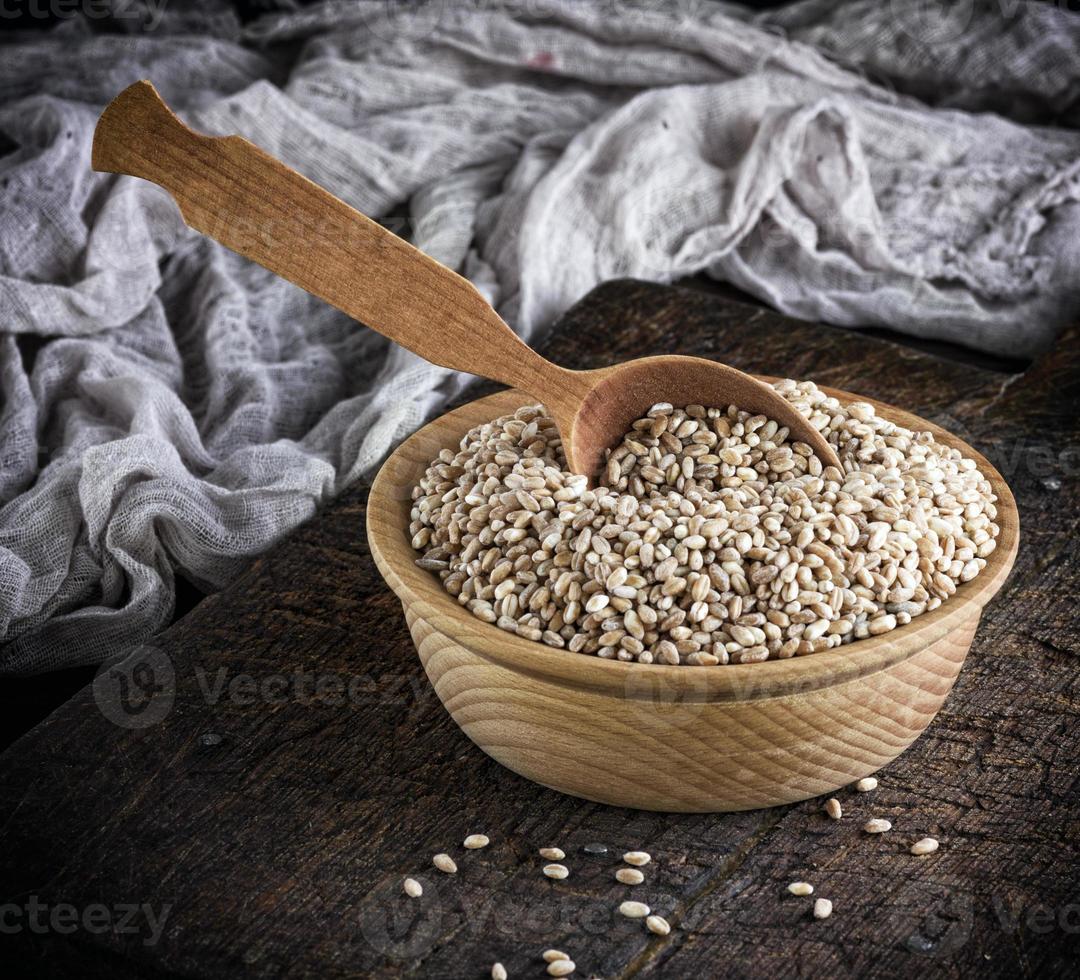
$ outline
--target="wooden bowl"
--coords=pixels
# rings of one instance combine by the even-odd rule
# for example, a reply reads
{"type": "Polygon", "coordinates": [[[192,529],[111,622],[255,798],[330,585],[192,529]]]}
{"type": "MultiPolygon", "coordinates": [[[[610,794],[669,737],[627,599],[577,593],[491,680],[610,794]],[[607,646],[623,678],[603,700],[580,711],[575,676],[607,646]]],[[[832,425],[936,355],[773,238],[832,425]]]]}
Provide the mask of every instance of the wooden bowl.
{"type": "Polygon", "coordinates": [[[1004,583],[1016,556],[1019,527],[1015,501],[1002,477],[982,456],[958,438],[907,412],[847,392],[823,389],[843,401],[867,400],[885,417],[911,429],[930,429],[936,438],[974,458],[996,492],[1001,534],[984,570],[937,609],[892,632],[807,656],[756,664],[707,667],[644,665],[605,660],[524,640],[476,618],[445,591],[436,576],[417,567],[408,532],[412,488],[441,448],[456,447],[469,428],[535,401],[515,390],[479,399],[432,422],[405,441],[385,463],[371,489],[367,514],[368,540],[379,571],[400,600],[423,666],[444,706],[469,738],[496,760],[525,777],[565,793],[608,804],[659,811],[734,811],[787,803],[831,792],[880,768],[901,753],[929,724],[951,689],[970,646],[984,606],[1004,583]]]}

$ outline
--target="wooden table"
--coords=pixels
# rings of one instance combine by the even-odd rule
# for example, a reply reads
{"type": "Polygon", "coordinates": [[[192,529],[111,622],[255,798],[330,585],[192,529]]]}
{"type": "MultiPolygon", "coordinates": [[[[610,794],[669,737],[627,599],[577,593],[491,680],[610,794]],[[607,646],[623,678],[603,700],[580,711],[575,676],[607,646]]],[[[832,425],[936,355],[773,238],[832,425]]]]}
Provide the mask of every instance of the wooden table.
{"type": "Polygon", "coordinates": [[[572,953],[580,977],[1069,975],[1080,954],[1080,724],[1076,609],[1080,439],[1076,331],[1023,375],[996,374],[695,292],[621,281],[598,288],[559,323],[542,348],[569,366],[586,367],[649,353],[694,353],[763,373],[807,377],[902,405],[955,430],[992,459],[1011,483],[1021,508],[1022,547],[1011,581],[986,612],[971,654],[945,709],[910,750],[882,773],[876,792],[840,794],[847,815],[838,823],[823,816],[821,801],[734,815],[670,816],[619,810],[568,798],[526,782],[483,756],[454,726],[425,681],[399,609],[376,575],[364,542],[365,487],[358,484],[143,651],[130,679],[150,699],[124,701],[116,674],[104,674],[0,757],[0,929],[9,958],[36,975],[483,978],[498,959],[513,977],[546,976],[538,954],[552,945],[572,953]],[[632,891],[674,924],[663,939],[613,912],[629,890],[612,880],[619,854],[633,847],[653,853],[646,884],[632,891]],[[832,918],[819,923],[785,885],[806,879],[835,904],[832,918]],[[573,874],[564,882],[543,878],[536,848],[562,846],[573,874]],[[431,869],[431,855],[444,849],[457,857],[461,872],[450,878],[431,869]],[[916,859],[906,848],[927,833],[941,838],[939,853],[916,859]],[[872,838],[859,829],[868,816],[888,817],[895,830],[872,838]],[[411,902],[400,891],[406,873],[425,882],[424,899],[411,902]],[[460,841],[474,831],[491,835],[490,848],[464,853],[460,841]],[[594,841],[610,849],[605,857],[581,851],[594,841]]]}

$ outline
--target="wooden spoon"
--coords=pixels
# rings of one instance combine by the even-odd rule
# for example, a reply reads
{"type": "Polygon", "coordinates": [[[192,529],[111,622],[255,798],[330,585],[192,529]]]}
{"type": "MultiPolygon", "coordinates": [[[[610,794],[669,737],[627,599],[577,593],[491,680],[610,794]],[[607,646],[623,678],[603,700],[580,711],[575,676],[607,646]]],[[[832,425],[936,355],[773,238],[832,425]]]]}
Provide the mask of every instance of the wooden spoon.
{"type": "Polygon", "coordinates": [[[569,468],[594,477],[604,465],[604,454],[654,402],[736,407],[755,414],[764,414],[790,430],[790,438],[807,443],[825,466],[841,467],[834,449],[789,402],[767,385],[727,365],[698,358],[670,355],[651,357],[597,370],[572,371],[551,363],[529,348],[492,309],[472,284],[239,136],[212,137],[189,130],[168,108],[150,83],[142,80],[123,91],[104,111],[94,133],[92,163],[95,170],[138,176],[160,185],[174,197],[187,224],[301,287],[429,361],[447,368],[479,375],[522,389],[544,404],[558,426],[569,468]]]}

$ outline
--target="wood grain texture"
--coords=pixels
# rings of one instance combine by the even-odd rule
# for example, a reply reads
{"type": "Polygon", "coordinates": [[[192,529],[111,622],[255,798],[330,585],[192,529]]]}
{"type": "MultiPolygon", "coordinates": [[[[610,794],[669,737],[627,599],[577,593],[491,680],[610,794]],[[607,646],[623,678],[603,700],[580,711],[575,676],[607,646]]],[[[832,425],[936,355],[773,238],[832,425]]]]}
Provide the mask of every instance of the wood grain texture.
{"type": "Polygon", "coordinates": [[[95,170],[132,175],[160,185],[176,200],[186,224],[303,288],[435,364],[524,387],[563,379],[569,374],[536,354],[503,322],[471,283],[240,136],[213,137],[192,131],[171,112],[148,81],[131,84],[106,107],[94,132],[92,163],[95,170]]]}
{"type": "MultiPolygon", "coordinates": [[[[923,731],[945,699],[962,664],[982,610],[1005,581],[1013,565],[1019,538],[1016,505],[1003,477],[975,450],[959,439],[902,410],[876,403],[878,414],[910,429],[933,429],[937,438],[976,460],[998,499],[999,542],[982,572],[936,610],[893,632],[819,654],[771,662],[701,669],[627,663],[574,655],[521,639],[475,618],[446,593],[437,577],[417,567],[408,532],[412,489],[441,449],[457,447],[468,430],[532,402],[531,396],[512,390],[474,401],[429,423],[402,444],[385,463],[372,488],[367,507],[368,542],[378,569],[400,600],[425,670],[445,707],[476,745],[515,772],[555,789],[598,802],[663,811],[733,811],[793,802],[836,790],[890,762],[923,731]]],[[[863,399],[860,394],[826,389],[844,403],[863,399]]]]}
{"type": "Polygon", "coordinates": [[[96,170],[133,175],[153,182],[170,192],[188,225],[310,292],[434,364],[482,376],[527,390],[545,401],[560,430],[571,470],[592,475],[598,471],[602,455],[651,404],[674,397],[682,404],[737,404],[750,411],[768,414],[810,445],[825,464],[840,466],[833,448],[785,399],[736,369],[699,358],[666,356],[584,372],[566,369],[532,351],[502,320],[471,283],[240,136],[212,137],[190,130],[170,111],[148,80],[130,85],[106,107],[94,132],[92,163],[96,170]]]}
{"type": "Polygon", "coordinates": [[[584,392],[549,384],[537,395],[557,422],[571,471],[595,475],[602,470],[605,450],[617,444],[632,422],[641,417],[656,403],[719,405],[735,404],[752,413],[767,415],[789,429],[793,438],[807,443],[826,466],[840,466],[836,451],[785,398],[747,373],[717,361],[672,354],[634,359],[586,372],[576,372],[578,379],[587,379],[589,386],[584,392]]]}
{"type": "Polygon", "coordinates": [[[815,801],[722,816],[650,813],[597,805],[539,788],[482,755],[447,715],[424,675],[395,596],[381,583],[367,550],[364,531],[366,488],[357,485],[154,643],[173,667],[167,717],[142,729],[121,728],[105,717],[88,688],[0,757],[0,903],[141,903],[170,908],[159,942],[146,946],[147,930],[3,935],[8,975],[482,978],[497,959],[515,976],[544,976],[537,955],[550,944],[572,951],[582,977],[862,977],[1073,976],[1077,956],[1080,847],[1080,677],[1076,655],[1080,516],[1077,331],[1022,376],[1001,376],[697,293],[626,282],[601,286],[563,320],[542,348],[577,369],[651,353],[694,353],[759,373],[808,377],[905,407],[958,433],[995,463],[1015,492],[1025,535],[1011,578],[985,613],[956,686],[923,736],[878,775],[882,784],[871,795],[842,791],[845,819],[829,821],[815,801]],[[591,841],[652,852],[646,883],[633,891],[612,880],[616,860],[579,853],[591,841]],[[653,936],[612,910],[631,890],[672,921],[669,937],[653,936]],[[806,879],[836,905],[832,919],[817,923],[785,886],[806,879]],[[551,843],[565,848],[573,875],[562,883],[542,878],[534,849],[551,843]],[[411,905],[399,889],[407,872],[424,880],[427,900],[411,905]],[[928,833],[943,841],[936,856],[913,858],[906,846],[928,833]],[[461,860],[452,880],[427,869],[438,849],[461,860]],[[490,834],[492,847],[465,855],[459,843],[470,831],[490,834]],[[859,827],[871,815],[892,819],[892,833],[870,838],[859,827]]]}

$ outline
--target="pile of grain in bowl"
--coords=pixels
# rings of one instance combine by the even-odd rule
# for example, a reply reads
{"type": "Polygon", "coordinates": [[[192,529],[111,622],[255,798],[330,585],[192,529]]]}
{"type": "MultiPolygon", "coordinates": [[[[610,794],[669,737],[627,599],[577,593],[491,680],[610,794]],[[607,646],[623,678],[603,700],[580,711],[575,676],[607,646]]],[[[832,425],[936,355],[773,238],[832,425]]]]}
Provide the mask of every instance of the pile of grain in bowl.
{"type": "Polygon", "coordinates": [[[479,618],[527,639],[607,659],[691,666],[757,662],[809,654],[889,631],[938,606],[984,567],[999,534],[993,490],[971,459],[935,441],[930,432],[912,432],[878,416],[868,403],[842,404],[810,383],[785,380],[774,385],[836,447],[845,471],[824,467],[806,444],[787,441],[788,431],[774,421],[729,408],[656,404],[609,453],[601,485],[590,491],[585,477],[568,473],[556,425],[537,405],[471,429],[456,452],[444,448],[413,491],[410,531],[420,566],[437,574],[447,591],[479,618]]]}

